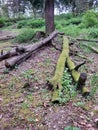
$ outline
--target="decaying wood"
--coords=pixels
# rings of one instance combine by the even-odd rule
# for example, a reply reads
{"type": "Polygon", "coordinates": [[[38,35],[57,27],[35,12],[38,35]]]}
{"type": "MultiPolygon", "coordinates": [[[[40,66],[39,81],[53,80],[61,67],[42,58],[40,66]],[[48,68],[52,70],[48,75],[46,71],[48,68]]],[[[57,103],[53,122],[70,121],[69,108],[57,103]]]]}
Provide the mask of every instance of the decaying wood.
{"type": "Polygon", "coordinates": [[[47,44],[58,34],[63,34],[57,31],[55,31],[52,33],[46,38],[38,42],[33,45],[31,45],[23,47],[18,47],[16,48],[16,52],[22,52],[24,53],[14,58],[6,60],[5,65],[6,67],[11,68],[13,67],[17,64],[19,64],[25,60],[32,55],[32,52],[36,51],[43,46],[47,44]]]}
{"type": "Polygon", "coordinates": [[[10,51],[6,53],[1,54],[0,57],[0,61],[4,60],[11,57],[18,55],[18,54],[15,50],[11,50],[13,51],[10,51]]]}
{"type": "Polygon", "coordinates": [[[86,63],[84,62],[80,64],[75,67],[75,64],[74,63],[70,58],[69,56],[67,59],[67,65],[69,69],[71,72],[71,74],[74,80],[78,85],[77,86],[77,90],[80,90],[81,91],[83,96],[89,95],[89,93],[90,93],[88,88],[86,86],[85,88],[85,83],[87,78],[87,74],[85,73],[80,73],[78,70],[79,67],[82,67],[80,66],[86,63]]]}
{"type": "Polygon", "coordinates": [[[49,81],[52,86],[53,86],[53,91],[54,89],[52,97],[52,102],[59,102],[59,93],[62,89],[62,79],[65,66],[66,58],[68,57],[69,51],[68,39],[65,37],[63,39],[63,48],[57,63],[56,70],[53,78],[49,81]]]}
{"type": "MultiPolygon", "coordinates": [[[[87,78],[87,77],[85,78],[84,74],[85,73],[81,73],[78,71],[79,67],[80,67],[84,64],[86,63],[84,62],[76,66],[75,65],[74,63],[69,56],[69,42],[67,38],[65,37],[63,37],[63,48],[59,58],[57,64],[54,76],[51,80],[49,80],[50,85],[53,87],[52,102],[59,102],[59,92],[62,91],[63,87],[62,89],[62,81],[63,73],[65,68],[65,64],[66,62],[67,66],[69,69],[74,80],[74,81],[78,83],[77,89],[78,89],[82,92],[83,96],[89,94],[89,92],[88,88],[85,87],[85,82],[87,78]],[[84,78],[86,79],[84,81],[83,77],[84,78]]],[[[87,76],[86,74],[85,75],[87,76]]]]}
{"type": "Polygon", "coordinates": [[[24,53],[24,54],[17,56],[11,58],[7,60],[5,60],[5,66],[8,68],[12,68],[16,65],[18,65],[22,62],[24,61],[31,56],[31,53],[24,53]]]}

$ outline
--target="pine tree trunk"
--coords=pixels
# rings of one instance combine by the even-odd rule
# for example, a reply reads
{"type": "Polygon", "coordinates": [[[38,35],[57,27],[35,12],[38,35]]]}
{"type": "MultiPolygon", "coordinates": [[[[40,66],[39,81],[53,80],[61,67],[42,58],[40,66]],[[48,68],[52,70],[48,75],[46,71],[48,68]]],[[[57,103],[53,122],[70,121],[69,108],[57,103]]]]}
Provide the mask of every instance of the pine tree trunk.
{"type": "Polygon", "coordinates": [[[46,28],[46,33],[49,34],[54,31],[55,27],[54,26],[54,0],[45,0],[45,14],[46,28]]]}

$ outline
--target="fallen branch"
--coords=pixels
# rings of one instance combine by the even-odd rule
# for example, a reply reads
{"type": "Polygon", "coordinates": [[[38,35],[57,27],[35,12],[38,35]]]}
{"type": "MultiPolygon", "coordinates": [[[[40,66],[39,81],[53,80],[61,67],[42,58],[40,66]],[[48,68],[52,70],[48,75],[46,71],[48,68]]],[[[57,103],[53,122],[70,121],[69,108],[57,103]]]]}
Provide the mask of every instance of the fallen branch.
{"type": "Polygon", "coordinates": [[[95,48],[89,45],[85,44],[82,44],[87,47],[95,53],[98,54],[98,49],[95,48]]]}
{"type": "Polygon", "coordinates": [[[18,54],[15,50],[11,50],[13,51],[10,51],[4,54],[3,52],[0,56],[0,61],[4,60],[11,57],[18,55],[18,54]]]}
{"type": "Polygon", "coordinates": [[[97,42],[98,44],[98,40],[94,40],[84,39],[78,38],[75,40],[79,41],[83,41],[92,42],[97,42]]]}

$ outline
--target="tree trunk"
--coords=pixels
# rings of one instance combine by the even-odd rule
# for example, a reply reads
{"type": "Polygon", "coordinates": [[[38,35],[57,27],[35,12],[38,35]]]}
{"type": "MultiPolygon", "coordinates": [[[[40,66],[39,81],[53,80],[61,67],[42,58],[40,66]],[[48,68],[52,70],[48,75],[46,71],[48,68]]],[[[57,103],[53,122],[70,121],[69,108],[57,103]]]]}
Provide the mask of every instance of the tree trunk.
{"type": "Polygon", "coordinates": [[[45,0],[45,14],[46,28],[46,33],[49,34],[54,31],[55,27],[54,26],[54,0],[45,0]]]}

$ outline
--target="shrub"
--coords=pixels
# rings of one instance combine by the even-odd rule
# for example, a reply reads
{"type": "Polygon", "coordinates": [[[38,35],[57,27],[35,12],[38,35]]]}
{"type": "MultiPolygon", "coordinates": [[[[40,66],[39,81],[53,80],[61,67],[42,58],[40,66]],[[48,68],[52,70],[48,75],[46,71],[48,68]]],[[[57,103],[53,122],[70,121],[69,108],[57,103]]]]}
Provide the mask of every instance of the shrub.
{"type": "Polygon", "coordinates": [[[78,36],[80,32],[80,29],[75,25],[70,25],[66,27],[61,30],[67,35],[74,37],[78,36]]]}
{"type": "Polygon", "coordinates": [[[27,25],[27,21],[25,20],[18,22],[17,27],[19,29],[26,26],[27,25]]]}
{"type": "Polygon", "coordinates": [[[30,29],[26,29],[20,34],[16,37],[15,41],[21,43],[30,41],[33,37],[35,33],[34,34],[34,30],[29,28],[30,29]]]}
{"type": "Polygon", "coordinates": [[[27,26],[31,27],[32,28],[38,28],[44,26],[45,22],[43,21],[45,20],[39,19],[35,20],[32,20],[28,21],[27,26]]]}
{"type": "Polygon", "coordinates": [[[98,24],[97,20],[97,16],[96,12],[92,11],[94,10],[90,10],[86,12],[83,16],[83,18],[82,22],[84,23],[86,27],[92,27],[97,24],[98,24]]]}
{"type": "Polygon", "coordinates": [[[73,18],[69,20],[69,24],[76,24],[77,25],[81,23],[82,19],[79,17],[75,17],[77,18],[73,18]]]}
{"type": "Polygon", "coordinates": [[[89,32],[88,36],[92,38],[98,38],[98,29],[96,28],[92,28],[89,32]]]}
{"type": "Polygon", "coordinates": [[[71,13],[64,14],[66,13],[58,15],[55,16],[56,21],[57,20],[63,19],[67,20],[73,18],[73,14],[71,13]]]}

